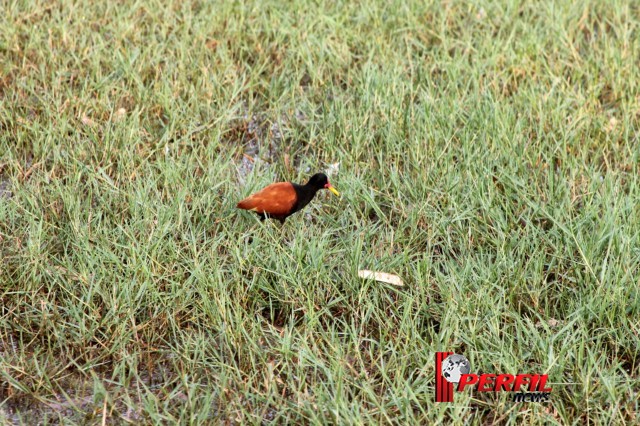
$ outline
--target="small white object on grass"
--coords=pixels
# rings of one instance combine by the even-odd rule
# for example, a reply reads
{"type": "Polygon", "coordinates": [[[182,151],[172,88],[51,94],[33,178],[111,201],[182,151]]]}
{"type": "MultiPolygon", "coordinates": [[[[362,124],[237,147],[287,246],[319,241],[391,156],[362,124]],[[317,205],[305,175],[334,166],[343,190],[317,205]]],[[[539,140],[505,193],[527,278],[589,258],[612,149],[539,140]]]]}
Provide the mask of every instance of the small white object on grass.
{"type": "Polygon", "coordinates": [[[83,114],[81,118],[82,125],[83,124],[87,126],[94,126],[95,124],[95,123],[91,118],[84,114],[83,114]]]}
{"type": "Polygon", "coordinates": [[[326,175],[330,177],[331,177],[339,171],[340,166],[340,162],[336,162],[336,163],[329,164],[326,169],[326,175]]]}
{"type": "Polygon", "coordinates": [[[373,279],[377,281],[386,283],[397,286],[402,286],[404,285],[402,280],[399,276],[383,272],[378,272],[367,270],[358,270],[358,276],[365,279],[373,279]]]}
{"type": "Polygon", "coordinates": [[[120,108],[115,112],[114,117],[115,121],[118,121],[125,117],[126,113],[127,112],[125,108],[120,108]]]}
{"type": "MultiPolygon", "coordinates": [[[[553,318],[551,318],[546,321],[549,327],[555,327],[559,325],[559,321],[553,318]]],[[[543,326],[543,322],[542,321],[538,321],[535,326],[539,328],[543,326]]]]}

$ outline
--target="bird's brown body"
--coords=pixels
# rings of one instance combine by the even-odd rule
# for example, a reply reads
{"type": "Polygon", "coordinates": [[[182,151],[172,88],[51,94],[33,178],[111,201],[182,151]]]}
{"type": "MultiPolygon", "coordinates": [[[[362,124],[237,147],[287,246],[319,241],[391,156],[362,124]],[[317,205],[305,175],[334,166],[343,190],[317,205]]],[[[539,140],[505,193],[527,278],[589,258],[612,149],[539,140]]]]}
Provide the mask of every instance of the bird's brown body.
{"type": "Polygon", "coordinates": [[[269,185],[263,189],[241,201],[237,205],[238,208],[255,212],[263,219],[269,217],[280,220],[283,224],[287,217],[305,207],[313,198],[318,190],[325,188],[331,190],[334,194],[340,195],[329,183],[327,177],[323,174],[317,174],[312,177],[306,185],[300,185],[289,182],[280,182],[269,185]]]}
{"type": "Polygon", "coordinates": [[[236,207],[247,210],[254,211],[259,215],[272,217],[283,221],[291,212],[296,203],[298,197],[293,185],[289,182],[280,182],[269,185],[258,192],[239,202],[236,207]]]}

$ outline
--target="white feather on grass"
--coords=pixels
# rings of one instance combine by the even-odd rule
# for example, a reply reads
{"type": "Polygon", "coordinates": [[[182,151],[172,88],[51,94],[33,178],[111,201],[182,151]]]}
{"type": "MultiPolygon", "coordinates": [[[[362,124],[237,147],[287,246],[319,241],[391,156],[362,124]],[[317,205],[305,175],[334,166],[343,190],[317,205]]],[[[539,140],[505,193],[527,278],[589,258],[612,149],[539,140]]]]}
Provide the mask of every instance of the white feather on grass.
{"type": "Polygon", "coordinates": [[[397,286],[402,286],[404,285],[402,280],[399,276],[383,272],[378,272],[367,270],[358,270],[358,276],[365,279],[373,279],[377,281],[386,283],[397,286]]]}

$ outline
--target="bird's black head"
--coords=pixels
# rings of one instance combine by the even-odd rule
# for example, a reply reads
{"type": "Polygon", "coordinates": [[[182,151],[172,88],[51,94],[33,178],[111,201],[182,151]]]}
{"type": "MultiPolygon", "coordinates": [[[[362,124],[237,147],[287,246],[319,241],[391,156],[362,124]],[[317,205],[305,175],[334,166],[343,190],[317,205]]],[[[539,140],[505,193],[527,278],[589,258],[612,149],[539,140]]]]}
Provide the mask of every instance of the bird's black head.
{"type": "Polygon", "coordinates": [[[314,188],[315,189],[322,189],[326,186],[325,185],[329,183],[329,181],[326,175],[322,173],[317,173],[310,178],[306,185],[314,188]]]}
{"type": "Polygon", "coordinates": [[[326,188],[336,195],[339,195],[338,191],[330,184],[328,178],[325,174],[321,173],[317,173],[310,178],[306,185],[308,187],[310,187],[317,191],[318,190],[326,188]]]}

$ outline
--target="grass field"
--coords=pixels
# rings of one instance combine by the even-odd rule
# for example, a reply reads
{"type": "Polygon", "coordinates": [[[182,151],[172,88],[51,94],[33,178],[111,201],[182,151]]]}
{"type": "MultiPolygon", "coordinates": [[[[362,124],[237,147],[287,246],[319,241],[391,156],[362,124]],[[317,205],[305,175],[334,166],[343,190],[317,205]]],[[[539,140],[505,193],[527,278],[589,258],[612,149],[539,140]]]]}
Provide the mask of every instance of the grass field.
{"type": "Polygon", "coordinates": [[[639,145],[640,91],[640,6],[626,1],[421,1],[309,2],[101,1],[3,1],[0,27],[0,423],[285,423],[618,424],[640,422],[640,216],[639,145]],[[447,350],[468,356],[473,372],[548,373],[554,390],[548,403],[513,403],[507,394],[463,392],[450,404],[434,404],[434,353],[447,350]],[[312,173],[328,170],[341,198],[322,192],[305,211],[290,218],[284,226],[236,209],[237,200],[276,180],[305,181],[312,173]],[[395,273],[404,278],[404,288],[359,279],[359,268],[395,273]]]}

